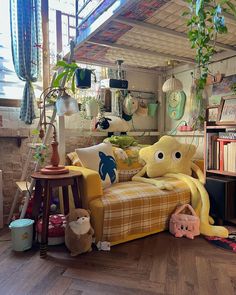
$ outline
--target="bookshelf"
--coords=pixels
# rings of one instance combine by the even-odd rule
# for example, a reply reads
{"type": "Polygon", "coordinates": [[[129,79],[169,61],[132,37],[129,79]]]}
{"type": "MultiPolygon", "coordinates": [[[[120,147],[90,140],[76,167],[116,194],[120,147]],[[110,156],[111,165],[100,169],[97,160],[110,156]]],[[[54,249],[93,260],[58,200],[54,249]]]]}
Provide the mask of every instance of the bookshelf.
{"type": "Polygon", "coordinates": [[[211,205],[211,215],[219,220],[219,222],[228,222],[236,224],[236,125],[207,125],[205,122],[204,133],[204,170],[206,182],[206,188],[209,194],[211,205]]]}
{"type": "Polygon", "coordinates": [[[205,169],[204,167],[205,177],[215,174],[226,176],[236,177],[236,125],[223,126],[213,125],[209,126],[205,124],[204,133],[205,144],[204,151],[204,161],[205,169]],[[227,134],[231,134],[233,133],[235,134],[235,138],[226,138],[227,134]],[[220,138],[223,137],[223,133],[225,138],[220,138]],[[229,131],[234,129],[235,131],[229,131]]]}

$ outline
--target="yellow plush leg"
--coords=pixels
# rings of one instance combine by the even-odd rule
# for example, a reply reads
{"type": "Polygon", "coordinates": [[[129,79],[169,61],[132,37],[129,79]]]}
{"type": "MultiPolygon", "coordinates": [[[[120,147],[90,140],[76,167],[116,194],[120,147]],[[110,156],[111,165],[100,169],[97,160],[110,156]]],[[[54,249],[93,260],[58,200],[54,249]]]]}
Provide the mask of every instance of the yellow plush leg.
{"type": "Polygon", "coordinates": [[[202,202],[202,206],[200,216],[200,232],[205,235],[223,237],[223,238],[228,237],[228,231],[225,227],[221,226],[214,226],[209,224],[209,217],[210,203],[208,194],[204,186],[196,179],[192,178],[193,183],[194,182],[198,189],[200,193],[202,202]]]}
{"type": "Polygon", "coordinates": [[[192,206],[199,210],[199,203],[196,198],[196,194],[192,189],[192,184],[196,187],[199,192],[201,199],[201,207],[199,215],[200,219],[200,232],[205,235],[212,236],[224,237],[228,237],[228,231],[225,227],[219,226],[214,226],[210,224],[212,220],[209,215],[210,206],[209,197],[207,192],[202,184],[199,180],[187,175],[181,174],[167,174],[166,176],[174,177],[180,179],[186,183],[189,187],[191,191],[193,200],[193,202],[197,207],[192,206]],[[194,192],[194,196],[193,193],[194,192]]]}
{"type": "Polygon", "coordinates": [[[177,173],[179,174],[169,173],[168,173],[164,176],[175,178],[185,182],[188,186],[191,192],[191,203],[198,216],[200,216],[201,215],[197,213],[200,213],[201,202],[200,201],[199,193],[196,187],[192,181],[188,181],[187,176],[188,175],[177,173]]]}
{"type": "MultiPolygon", "coordinates": [[[[196,186],[193,182],[191,177],[187,175],[179,173],[180,174],[175,174],[169,173],[164,176],[166,176],[176,178],[185,182],[189,186],[191,193],[191,204],[195,211],[197,215],[197,216],[201,217],[200,216],[202,205],[201,197],[199,192],[196,186]]],[[[214,221],[212,217],[210,215],[209,218],[209,222],[210,224],[214,224],[214,221]]]]}

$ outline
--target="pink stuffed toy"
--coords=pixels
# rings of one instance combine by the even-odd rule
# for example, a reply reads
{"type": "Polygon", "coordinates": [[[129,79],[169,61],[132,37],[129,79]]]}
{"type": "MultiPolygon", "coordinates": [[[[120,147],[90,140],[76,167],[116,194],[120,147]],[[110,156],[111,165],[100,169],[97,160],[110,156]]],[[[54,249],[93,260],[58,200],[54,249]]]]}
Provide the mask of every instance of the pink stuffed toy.
{"type": "Polygon", "coordinates": [[[198,217],[193,209],[188,203],[177,208],[174,214],[172,214],[170,221],[169,228],[170,232],[177,237],[181,237],[185,236],[188,238],[193,239],[195,235],[196,236],[200,234],[200,221],[198,217]],[[186,208],[188,208],[192,214],[193,215],[181,214],[181,212],[186,208]]]}

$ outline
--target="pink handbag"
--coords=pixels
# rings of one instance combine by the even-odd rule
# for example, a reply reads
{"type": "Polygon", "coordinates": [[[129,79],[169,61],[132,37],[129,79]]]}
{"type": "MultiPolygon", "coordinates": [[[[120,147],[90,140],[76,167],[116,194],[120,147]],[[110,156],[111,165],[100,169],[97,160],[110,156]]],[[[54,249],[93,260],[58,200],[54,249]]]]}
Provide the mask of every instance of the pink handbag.
{"type": "Polygon", "coordinates": [[[180,206],[176,209],[175,213],[173,213],[170,219],[169,227],[169,231],[176,237],[181,237],[185,236],[188,238],[193,239],[194,237],[195,236],[200,235],[200,219],[199,219],[191,205],[187,204],[185,204],[180,206]],[[181,213],[185,208],[188,208],[192,214],[192,215],[185,214],[181,213]]]}

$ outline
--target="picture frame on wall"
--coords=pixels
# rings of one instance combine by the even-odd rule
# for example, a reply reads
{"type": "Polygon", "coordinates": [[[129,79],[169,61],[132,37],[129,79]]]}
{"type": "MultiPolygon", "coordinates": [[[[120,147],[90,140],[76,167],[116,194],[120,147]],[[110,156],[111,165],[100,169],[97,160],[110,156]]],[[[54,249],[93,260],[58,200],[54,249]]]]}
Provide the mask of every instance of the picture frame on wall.
{"type": "Polygon", "coordinates": [[[216,125],[216,123],[218,116],[219,109],[219,105],[211,105],[213,106],[208,106],[206,109],[206,119],[207,125],[216,125]]]}
{"type": "Polygon", "coordinates": [[[223,96],[221,99],[217,120],[217,125],[236,125],[236,95],[230,95],[228,96],[223,96]]]}

